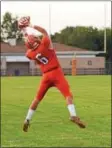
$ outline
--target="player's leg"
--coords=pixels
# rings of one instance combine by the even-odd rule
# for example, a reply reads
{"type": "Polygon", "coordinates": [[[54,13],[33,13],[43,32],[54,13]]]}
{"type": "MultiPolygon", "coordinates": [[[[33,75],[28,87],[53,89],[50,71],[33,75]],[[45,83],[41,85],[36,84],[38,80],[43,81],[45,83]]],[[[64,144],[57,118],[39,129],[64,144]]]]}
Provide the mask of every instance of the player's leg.
{"type": "Polygon", "coordinates": [[[29,108],[26,118],[24,122],[23,129],[23,131],[27,132],[28,128],[30,124],[30,121],[34,113],[37,108],[37,107],[43,98],[50,86],[50,84],[49,84],[47,79],[45,78],[43,78],[40,84],[39,89],[36,96],[32,102],[29,108]]]}
{"type": "Polygon", "coordinates": [[[72,121],[82,128],[85,128],[85,125],[80,119],[77,115],[76,113],[76,109],[74,104],[73,101],[73,96],[70,90],[70,89],[69,85],[67,81],[63,75],[62,74],[59,78],[58,76],[58,82],[57,80],[56,86],[60,91],[66,99],[67,107],[70,114],[70,120],[72,121]]]}

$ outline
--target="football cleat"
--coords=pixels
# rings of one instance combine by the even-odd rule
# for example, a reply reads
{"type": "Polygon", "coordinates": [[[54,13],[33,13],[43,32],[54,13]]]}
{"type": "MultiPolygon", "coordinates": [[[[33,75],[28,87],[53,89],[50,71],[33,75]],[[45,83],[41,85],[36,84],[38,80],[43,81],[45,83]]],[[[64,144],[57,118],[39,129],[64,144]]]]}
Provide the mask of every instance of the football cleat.
{"type": "Polygon", "coordinates": [[[72,116],[71,115],[70,120],[76,124],[81,128],[86,128],[86,125],[81,121],[79,117],[75,116],[72,116]]]}
{"type": "Polygon", "coordinates": [[[25,120],[23,126],[23,131],[26,132],[27,132],[30,125],[30,124],[29,120],[25,120]]]}

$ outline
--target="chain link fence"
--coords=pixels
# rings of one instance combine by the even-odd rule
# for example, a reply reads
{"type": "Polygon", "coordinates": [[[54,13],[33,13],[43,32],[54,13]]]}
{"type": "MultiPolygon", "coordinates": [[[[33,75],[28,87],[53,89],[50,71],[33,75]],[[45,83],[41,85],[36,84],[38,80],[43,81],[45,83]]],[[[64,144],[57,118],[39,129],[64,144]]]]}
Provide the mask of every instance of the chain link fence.
{"type": "MultiPolygon", "coordinates": [[[[42,74],[40,70],[38,69],[29,69],[21,68],[19,69],[12,70],[10,69],[11,70],[7,69],[1,69],[0,74],[2,76],[41,76],[42,74]]],[[[112,73],[112,69],[110,65],[109,64],[108,68],[95,68],[93,69],[89,68],[85,68],[77,69],[76,71],[76,75],[111,75],[112,73]]],[[[64,68],[63,71],[65,75],[72,75],[72,69],[70,68],[64,68]]],[[[111,64],[112,66],[112,63],[111,64]]]]}

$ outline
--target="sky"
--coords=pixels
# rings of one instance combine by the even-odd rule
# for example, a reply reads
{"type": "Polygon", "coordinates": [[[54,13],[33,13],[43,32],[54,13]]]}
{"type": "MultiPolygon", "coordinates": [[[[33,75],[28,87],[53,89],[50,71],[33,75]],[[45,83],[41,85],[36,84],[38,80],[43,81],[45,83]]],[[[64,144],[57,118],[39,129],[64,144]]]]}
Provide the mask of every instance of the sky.
{"type": "Polygon", "coordinates": [[[27,15],[31,17],[31,23],[37,25],[39,25],[45,28],[49,33],[54,34],[55,32],[59,32],[67,26],[93,26],[98,28],[111,27],[111,2],[109,1],[31,1],[2,1],[1,4],[1,20],[3,16],[7,11],[12,13],[13,16],[17,16],[19,17],[27,15]]]}

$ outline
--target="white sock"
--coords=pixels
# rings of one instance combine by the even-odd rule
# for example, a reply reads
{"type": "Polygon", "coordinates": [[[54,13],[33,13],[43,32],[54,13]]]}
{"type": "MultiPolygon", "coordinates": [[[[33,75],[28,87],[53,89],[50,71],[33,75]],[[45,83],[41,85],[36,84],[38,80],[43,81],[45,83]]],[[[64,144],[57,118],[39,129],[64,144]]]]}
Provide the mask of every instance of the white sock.
{"type": "Polygon", "coordinates": [[[36,110],[29,109],[26,117],[27,120],[31,120],[32,117],[35,111],[36,110]]]}
{"type": "Polygon", "coordinates": [[[67,106],[70,114],[70,116],[76,116],[76,112],[74,104],[70,104],[67,106]]]}

